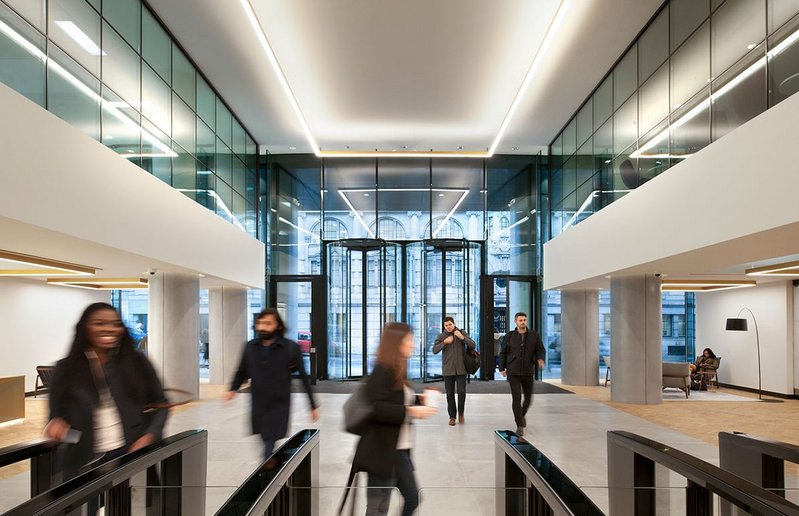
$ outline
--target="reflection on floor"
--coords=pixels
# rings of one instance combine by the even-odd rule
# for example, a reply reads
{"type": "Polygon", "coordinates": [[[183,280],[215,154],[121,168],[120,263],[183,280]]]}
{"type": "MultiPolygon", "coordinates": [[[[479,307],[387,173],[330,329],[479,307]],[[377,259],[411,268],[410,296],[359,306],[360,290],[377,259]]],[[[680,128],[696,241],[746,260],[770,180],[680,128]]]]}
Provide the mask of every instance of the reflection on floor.
{"type": "MultiPolygon", "coordinates": [[[[736,430],[799,444],[799,430],[794,423],[799,401],[770,404],[745,401],[699,401],[643,406],[623,405],[609,401],[609,388],[563,386],[579,395],[542,394],[536,396],[528,418],[528,439],[587,491],[600,507],[606,508],[606,431],[613,429],[628,430],[665,443],[717,464],[716,433],[721,430],[736,430]]],[[[492,434],[495,429],[513,429],[509,394],[469,394],[467,401],[465,424],[448,427],[446,409],[429,420],[414,423],[415,443],[413,456],[423,497],[419,515],[492,514],[494,509],[494,447],[492,434]]],[[[241,394],[228,404],[220,399],[225,387],[202,385],[203,401],[183,407],[171,416],[166,430],[171,433],[193,428],[205,428],[209,430],[208,484],[215,487],[206,490],[209,512],[213,512],[241,481],[259,464],[262,446],[258,437],[249,435],[249,395],[241,394]]],[[[321,418],[318,424],[310,425],[307,400],[303,394],[293,394],[291,432],[308,427],[321,427],[319,490],[323,514],[333,514],[340,498],[357,438],[343,431],[341,420],[342,406],[348,394],[319,394],[321,418]]],[[[14,432],[14,442],[39,435],[47,410],[29,410],[31,420],[22,425],[0,429],[0,440],[14,432]]],[[[13,498],[27,492],[27,472],[0,481],[0,511],[9,508],[13,498]]],[[[666,499],[675,514],[683,514],[684,492],[677,489],[666,499]]],[[[717,393],[750,398],[746,393],[722,389],[717,393]]],[[[38,400],[28,400],[28,406],[47,404],[38,400]]]]}

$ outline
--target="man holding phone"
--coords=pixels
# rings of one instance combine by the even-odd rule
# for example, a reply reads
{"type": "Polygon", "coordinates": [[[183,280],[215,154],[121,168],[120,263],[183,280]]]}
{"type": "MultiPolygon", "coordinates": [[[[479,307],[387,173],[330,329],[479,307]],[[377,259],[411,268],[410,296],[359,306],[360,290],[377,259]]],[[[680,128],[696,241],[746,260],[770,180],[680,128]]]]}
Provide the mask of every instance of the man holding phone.
{"type": "Polygon", "coordinates": [[[517,428],[516,435],[523,436],[526,425],[526,414],[532,402],[534,377],[536,372],[536,363],[540,369],[544,368],[545,349],[538,333],[527,328],[527,314],[518,311],[515,315],[516,329],[506,334],[504,347],[500,353],[499,370],[503,377],[507,377],[511,389],[512,399],[512,408],[517,428]],[[524,395],[524,403],[521,402],[522,391],[524,395]]]}
{"type": "Polygon", "coordinates": [[[448,405],[449,425],[453,427],[456,423],[456,416],[461,424],[465,422],[464,413],[466,393],[465,389],[467,372],[464,362],[466,347],[472,350],[476,348],[475,342],[464,332],[456,327],[454,317],[448,316],[444,320],[444,331],[436,337],[432,350],[435,355],[443,350],[442,359],[442,368],[448,405]],[[457,382],[458,399],[457,410],[455,402],[455,390],[457,382]]]}

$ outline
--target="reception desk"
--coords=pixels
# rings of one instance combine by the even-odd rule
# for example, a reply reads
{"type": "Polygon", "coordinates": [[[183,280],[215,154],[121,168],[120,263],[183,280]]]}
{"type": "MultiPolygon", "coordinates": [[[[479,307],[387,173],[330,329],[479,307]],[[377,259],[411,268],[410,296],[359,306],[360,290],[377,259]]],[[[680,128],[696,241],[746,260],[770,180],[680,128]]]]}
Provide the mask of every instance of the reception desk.
{"type": "Polygon", "coordinates": [[[25,376],[12,376],[10,377],[0,377],[0,423],[25,417],[25,376]]]}

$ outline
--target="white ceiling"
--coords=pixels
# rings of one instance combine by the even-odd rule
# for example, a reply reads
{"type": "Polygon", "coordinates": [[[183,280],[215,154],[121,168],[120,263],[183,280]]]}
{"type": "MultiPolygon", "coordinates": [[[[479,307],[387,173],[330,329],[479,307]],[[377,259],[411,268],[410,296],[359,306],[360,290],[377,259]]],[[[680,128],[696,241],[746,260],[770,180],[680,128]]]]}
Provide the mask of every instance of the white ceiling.
{"type": "MultiPolygon", "coordinates": [[[[484,151],[491,145],[554,16],[561,0],[291,0],[250,0],[313,136],[323,150],[375,150],[414,149],[444,151],[484,151]]],[[[273,153],[312,152],[302,128],[238,0],[148,0],[155,11],[257,141],[273,153]]],[[[540,54],[540,63],[496,153],[533,153],[547,145],[588,95],[661,4],[662,0],[574,0],[564,3],[568,11],[547,52],[540,54]]]]}

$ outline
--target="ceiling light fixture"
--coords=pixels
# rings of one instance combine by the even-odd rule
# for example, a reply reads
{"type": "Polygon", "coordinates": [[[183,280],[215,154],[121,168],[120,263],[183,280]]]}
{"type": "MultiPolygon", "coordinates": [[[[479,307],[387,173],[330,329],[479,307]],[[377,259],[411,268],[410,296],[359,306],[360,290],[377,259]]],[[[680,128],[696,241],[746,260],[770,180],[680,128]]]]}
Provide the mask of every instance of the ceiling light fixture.
{"type": "MultiPolygon", "coordinates": [[[[547,52],[560,26],[566,18],[570,0],[561,0],[554,17],[533,57],[531,64],[501,123],[492,143],[486,151],[462,151],[459,147],[459,152],[439,151],[420,152],[416,151],[403,152],[379,151],[323,151],[317,143],[301,110],[294,94],[271,46],[250,0],[239,0],[253,30],[277,77],[311,148],[316,156],[321,158],[394,157],[411,158],[418,157],[435,158],[439,157],[488,158],[493,156],[540,64],[547,52]]],[[[349,150],[351,146],[345,146],[349,150]]]]}
{"type": "Polygon", "coordinates": [[[756,286],[756,281],[740,280],[687,280],[665,279],[661,281],[661,291],[701,292],[716,291],[750,287],[756,286]]]}
{"type": "Polygon", "coordinates": [[[148,288],[148,280],[143,278],[95,278],[82,280],[63,278],[48,278],[47,283],[49,284],[94,290],[119,290],[142,289],[148,288]]]}
{"type": "Polygon", "coordinates": [[[82,265],[35,256],[18,253],[6,250],[0,250],[0,276],[43,276],[62,275],[91,276],[96,273],[96,268],[82,265]],[[25,268],[18,267],[20,264],[25,268]]]}
{"type": "Polygon", "coordinates": [[[778,276],[782,277],[789,276],[799,276],[799,261],[792,261],[783,263],[747,269],[746,268],[745,275],[764,276],[778,276]]]}
{"type": "Polygon", "coordinates": [[[71,21],[55,21],[54,23],[62,29],[66,34],[91,55],[96,56],[103,56],[107,55],[91,38],[71,21]]]}

